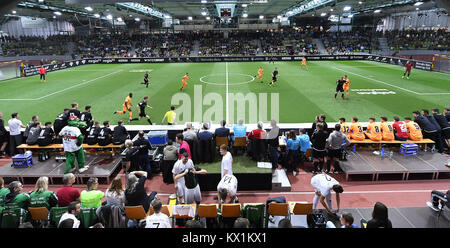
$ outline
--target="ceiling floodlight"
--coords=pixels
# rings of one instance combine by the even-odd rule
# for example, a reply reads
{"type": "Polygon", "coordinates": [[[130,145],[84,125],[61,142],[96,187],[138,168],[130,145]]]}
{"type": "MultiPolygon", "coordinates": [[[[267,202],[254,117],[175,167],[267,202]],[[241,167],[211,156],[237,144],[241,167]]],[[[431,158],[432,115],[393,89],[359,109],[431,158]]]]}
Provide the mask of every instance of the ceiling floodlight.
{"type": "Polygon", "coordinates": [[[342,9],[345,11],[349,11],[351,8],[351,6],[346,6],[342,9]]]}
{"type": "Polygon", "coordinates": [[[417,2],[413,5],[415,6],[419,6],[423,4],[423,2],[417,2]]]}
{"type": "Polygon", "coordinates": [[[93,11],[93,8],[89,6],[88,6],[84,8],[88,11],[93,11]]]}

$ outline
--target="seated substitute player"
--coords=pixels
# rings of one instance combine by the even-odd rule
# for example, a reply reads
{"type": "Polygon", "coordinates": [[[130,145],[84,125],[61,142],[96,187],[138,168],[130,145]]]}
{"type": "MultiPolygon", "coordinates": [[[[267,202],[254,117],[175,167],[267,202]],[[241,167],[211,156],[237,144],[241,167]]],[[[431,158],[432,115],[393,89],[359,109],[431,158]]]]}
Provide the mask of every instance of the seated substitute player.
{"type": "Polygon", "coordinates": [[[222,204],[226,202],[227,195],[228,197],[229,195],[230,199],[229,203],[237,203],[239,202],[238,198],[236,194],[237,190],[237,186],[238,182],[236,177],[233,175],[227,174],[222,177],[222,178],[217,187],[219,204],[222,204]]]}
{"type": "Polygon", "coordinates": [[[255,77],[260,79],[260,83],[263,83],[263,79],[262,74],[263,74],[263,70],[262,66],[261,66],[258,71],[258,75],[256,76],[255,74],[255,77]]]}
{"type": "Polygon", "coordinates": [[[152,123],[149,116],[145,113],[145,109],[146,107],[151,108],[153,108],[152,107],[148,105],[148,96],[145,96],[143,100],[144,101],[139,102],[137,106],[139,112],[139,116],[138,118],[134,118],[130,121],[139,120],[141,120],[142,116],[143,117],[147,118],[149,125],[152,125],[152,123]]]}
{"type": "Polygon", "coordinates": [[[113,115],[114,114],[124,114],[128,109],[129,115],[129,123],[132,119],[132,115],[131,106],[133,106],[131,102],[131,100],[133,95],[134,94],[130,93],[129,94],[126,98],[124,103],[123,104],[123,111],[114,111],[113,115]]]}
{"type": "Polygon", "coordinates": [[[356,140],[361,141],[365,139],[365,135],[364,134],[362,125],[359,122],[358,124],[358,119],[357,117],[353,117],[352,119],[352,123],[350,126],[350,135],[352,139],[356,140]]]}
{"type": "Polygon", "coordinates": [[[381,124],[382,140],[386,141],[390,141],[394,140],[393,124],[387,122],[387,117],[380,117],[381,121],[381,124]]]}
{"type": "Polygon", "coordinates": [[[338,81],[337,79],[336,85],[337,83],[336,90],[334,97],[334,99],[335,101],[338,93],[339,92],[341,92],[341,96],[343,100],[345,99],[344,96],[344,90],[343,86],[345,82],[343,77],[341,77],[338,81]]]}
{"type": "Polygon", "coordinates": [[[276,66],[272,74],[272,80],[269,84],[270,87],[271,85],[272,87],[273,83],[277,82],[278,71],[276,66]]]}
{"type": "Polygon", "coordinates": [[[350,88],[349,82],[350,82],[347,76],[348,75],[344,75],[344,78],[343,79],[345,82],[343,86],[344,91],[346,92],[346,95],[348,98],[349,94],[349,86],[350,88]]]}
{"type": "Polygon", "coordinates": [[[410,74],[412,66],[413,66],[413,63],[412,62],[408,60],[406,64],[405,65],[405,71],[402,77],[402,80],[405,76],[407,72],[408,75],[407,76],[407,79],[409,79],[410,74]]]}
{"type": "Polygon", "coordinates": [[[413,121],[412,121],[410,117],[405,117],[406,128],[407,128],[409,136],[409,139],[415,141],[420,141],[423,139],[423,135],[421,129],[419,125],[413,121]]]}
{"type": "Polygon", "coordinates": [[[146,73],[144,76],[144,82],[142,82],[140,83],[146,85],[146,88],[148,88],[149,82],[149,75],[147,70],[146,73]]]}
{"type": "Polygon", "coordinates": [[[182,90],[186,85],[187,87],[187,81],[185,80],[191,79],[188,74],[187,72],[184,77],[183,75],[182,81],[182,85],[180,89],[181,92],[182,90]]]}
{"type": "Polygon", "coordinates": [[[393,116],[394,120],[395,121],[393,125],[394,131],[395,139],[400,141],[404,141],[408,140],[408,130],[406,125],[405,122],[399,120],[401,119],[397,116],[393,116]]]}
{"type": "Polygon", "coordinates": [[[349,140],[351,138],[350,131],[350,124],[349,124],[345,122],[345,118],[341,117],[343,118],[340,118],[339,120],[341,127],[341,132],[345,134],[349,140]]]}
{"type": "Polygon", "coordinates": [[[371,117],[370,119],[369,117],[369,123],[367,129],[365,133],[368,138],[373,141],[381,141],[382,139],[381,129],[381,125],[380,124],[375,122],[375,118],[371,117]]]}

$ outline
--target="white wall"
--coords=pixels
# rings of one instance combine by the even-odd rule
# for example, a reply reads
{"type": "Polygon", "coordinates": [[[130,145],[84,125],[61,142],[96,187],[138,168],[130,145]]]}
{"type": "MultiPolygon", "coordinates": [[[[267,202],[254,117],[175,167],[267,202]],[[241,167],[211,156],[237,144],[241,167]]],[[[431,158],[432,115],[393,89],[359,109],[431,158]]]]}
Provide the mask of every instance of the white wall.
{"type": "Polygon", "coordinates": [[[438,11],[432,12],[424,12],[416,11],[414,12],[397,13],[387,17],[382,20],[382,24],[377,26],[377,31],[381,31],[394,30],[396,29],[401,30],[410,28],[414,29],[418,29],[443,28],[448,28],[450,24],[450,17],[443,14],[438,14],[438,11]]]}
{"type": "Polygon", "coordinates": [[[11,20],[1,26],[1,30],[6,33],[10,36],[16,37],[23,36],[42,36],[47,37],[51,35],[58,35],[61,31],[70,32],[72,35],[75,31],[75,30],[71,23],[64,21],[52,21],[50,22],[44,19],[40,19],[35,25],[30,25],[29,19],[21,19],[17,20],[11,20]]]}

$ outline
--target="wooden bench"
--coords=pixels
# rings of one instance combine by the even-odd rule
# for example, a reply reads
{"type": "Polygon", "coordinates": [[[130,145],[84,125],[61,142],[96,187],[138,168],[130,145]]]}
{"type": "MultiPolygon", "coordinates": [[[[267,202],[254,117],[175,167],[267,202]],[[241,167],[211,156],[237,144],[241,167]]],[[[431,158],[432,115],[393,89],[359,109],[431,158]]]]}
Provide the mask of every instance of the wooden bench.
{"type": "MultiPolygon", "coordinates": [[[[19,149],[24,149],[25,151],[29,150],[40,149],[63,149],[63,144],[51,144],[47,146],[32,145],[22,144],[16,147],[19,149]]],[[[87,150],[88,149],[111,149],[111,152],[113,156],[116,154],[116,149],[120,149],[122,146],[123,145],[118,145],[110,144],[105,146],[101,146],[97,144],[94,145],[82,144],[82,148],[87,150]]]]}
{"type": "Polygon", "coordinates": [[[397,144],[412,143],[420,145],[424,145],[424,150],[426,150],[428,144],[433,144],[435,143],[433,140],[429,139],[423,139],[420,141],[415,141],[411,140],[403,141],[396,140],[388,141],[380,140],[382,141],[373,141],[369,139],[362,140],[362,141],[351,139],[350,140],[351,144],[376,144],[378,145],[378,149],[381,149],[382,144],[397,144]]]}

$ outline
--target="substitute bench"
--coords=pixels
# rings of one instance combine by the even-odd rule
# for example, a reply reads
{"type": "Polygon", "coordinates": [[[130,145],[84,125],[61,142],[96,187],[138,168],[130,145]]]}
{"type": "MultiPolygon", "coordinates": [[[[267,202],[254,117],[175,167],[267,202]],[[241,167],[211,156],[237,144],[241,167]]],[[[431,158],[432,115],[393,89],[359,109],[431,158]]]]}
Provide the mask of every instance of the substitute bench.
{"type": "Polygon", "coordinates": [[[377,141],[373,141],[369,139],[362,140],[362,141],[351,139],[350,140],[351,144],[378,144],[378,149],[381,149],[382,144],[396,144],[413,143],[419,145],[424,145],[424,150],[427,150],[427,145],[429,144],[433,144],[435,143],[433,140],[429,139],[423,139],[420,141],[415,141],[411,140],[403,141],[396,140],[390,141],[383,141],[385,140],[377,141]]]}
{"type": "MultiPolygon", "coordinates": [[[[51,150],[55,149],[60,150],[64,149],[62,144],[53,144],[46,146],[32,145],[22,144],[16,147],[19,149],[24,149],[25,151],[29,150],[44,149],[51,150]]],[[[118,145],[110,144],[105,146],[101,146],[97,144],[94,145],[82,144],[82,148],[86,150],[91,149],[110,149],[113,157],[116,153],[116,150],[121,148],[122,146],[123,145],[118,145]]],[[[99,152],[94,152],[97,153],[101,153],[99,152]]]]}

